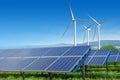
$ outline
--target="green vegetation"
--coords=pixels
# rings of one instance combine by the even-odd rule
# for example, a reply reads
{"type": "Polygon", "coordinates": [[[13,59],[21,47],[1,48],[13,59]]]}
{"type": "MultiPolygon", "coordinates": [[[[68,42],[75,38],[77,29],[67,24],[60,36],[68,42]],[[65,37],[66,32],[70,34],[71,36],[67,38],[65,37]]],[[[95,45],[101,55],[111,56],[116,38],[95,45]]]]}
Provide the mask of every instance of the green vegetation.
{"type": "Polygon", "coordinates": [[[118,51],[118,48],[115,46],[111,44],[108,44],[103,46],[102,45],[101,50],[110,49],[114,51],[118,51]]]}
{"type": "MultiPolygon", "coordinates": [[[[106,79],[106,67],[104,66],[86,66],[86,80],[116,80],[120,80],[120,72],[119,74],[120,70],[120,63],[109,63],[108,66],[108,78],[106,79]]],[[[53,80],[82,80],[82,77],[81,68],[77,71],[79,72],[73,73],[53,73],[53,80]]],[[[25,80],[49,80],[49,76],[48,73],[44,72],[43,73],[41,72],[25,72],[25,80]]],[[[22,80],[22,78],[20,74],[20,72],[0,72],[0,80],[22,80]]]]}

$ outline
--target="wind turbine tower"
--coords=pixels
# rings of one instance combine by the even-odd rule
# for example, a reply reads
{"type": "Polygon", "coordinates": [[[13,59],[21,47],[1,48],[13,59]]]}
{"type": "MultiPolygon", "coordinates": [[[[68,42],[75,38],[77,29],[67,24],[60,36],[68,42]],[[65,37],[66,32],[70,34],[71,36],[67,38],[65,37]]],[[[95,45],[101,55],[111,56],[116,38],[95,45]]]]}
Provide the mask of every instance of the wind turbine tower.
{"type": "Polygon", "coordinates": [[[82,20],[75,19],[74,16],[71,6],[70,4],[69,6],[72,19],[70,23],[67,27],[65,31],[62,36],[63,37],[69,28],[72,23],[74,24],[74,46],[77,46],[77,42],[76,33],[76,23],[78,22],[82,22],[82,20]]]}
{"type": "Polygon", "coordinates": [[[76,23],[77,21],[74,17],[74,16],[71,6],[69,5],[70,10],[72,18],[72,20],[74,24],[74,46],[76,46],[77,45],[76,40],[76,23]]]}
{"type": "Polygon", "coordinates": [[[87,44],[89,47],[90,43],[90,34],[89,33],[91,29],[91,26],[95,25],[93,24],[92,24],[88,26],[87,26],[83,24],[82,25],[85,29],[85,34],[83,39],[83,43],[84,42],[86,35],[86,31],[87,33],[87,44]]]}
{"type": "MultiPolygon", "coordinates": [[[[91,20],[93,20],[96,24],[98,26],[96,26],[98,33],[98,48],[100,51],[100,39],[101,41],[100,36],[100,29],[101,25],[107,21],[109,20],[105,20],[101,22],[99,22],[93,18],[94,17],[89,16],[91,20]]],[[[94,35],[94,37],[95,37],[95,36],[94,35]]]]}

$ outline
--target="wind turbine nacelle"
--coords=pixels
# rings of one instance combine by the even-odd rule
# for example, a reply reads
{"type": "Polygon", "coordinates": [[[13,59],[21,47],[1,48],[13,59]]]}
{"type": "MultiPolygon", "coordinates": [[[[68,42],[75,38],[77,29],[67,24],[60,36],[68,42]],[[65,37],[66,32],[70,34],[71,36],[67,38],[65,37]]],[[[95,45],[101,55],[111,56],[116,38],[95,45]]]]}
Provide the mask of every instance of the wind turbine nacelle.
{"type": "Polygon", "coordinates": [[[86,30],[90,31],[92,29],[88,28],[86,30]]]}
{"type": "Polygon", "coordinates": [[[76,19],[72,19],[72,21],[78,21],[76,19]]]}

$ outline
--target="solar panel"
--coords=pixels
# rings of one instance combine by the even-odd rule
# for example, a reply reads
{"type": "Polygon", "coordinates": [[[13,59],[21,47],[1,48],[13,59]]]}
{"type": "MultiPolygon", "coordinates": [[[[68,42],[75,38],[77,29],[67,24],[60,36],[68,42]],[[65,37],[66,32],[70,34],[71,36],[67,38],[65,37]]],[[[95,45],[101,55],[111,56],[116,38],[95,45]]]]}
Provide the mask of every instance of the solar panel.
{"type": "Polygon", "coordinates": [[[12,59],[1,59],[0,62],[0,71],[20,71],[26,66],[33,62],[35,59],[36,58],[26,59],[22,58],[16,59],[18,58],[14,58],[12,59]]]}
{"type": "Polygon", "coordinates": [[[68,72],[72,71],[73,68],[77,65],[81,58],[77,57],[63,57],[58,60],[46,70],[49,72],[68,72]]]}
{"type": "Polygon", "coordinates": [[[89,56],[93,56],[97,51],[98,50],[92,50],[91,49],[90,54],[89,56]]]}
{"type": "Polygon", "coordinates": [[[97,50],[95,51],[91,51],[91,54],[93,55],[89,55],[89,57],[85,60],[84,64],[87,65],[104,65],[106,63],[110,53],[110,50],[97,50]],[[93,53],[92,54],[92,52],[93,52],[93,53]]]}
{"type": "Polygon", "coordinates": [[[111,50],[98,50],[95,54],[95,56],[99,55],[97,56],[102,55],[108,55],[110,51],[111,50]]]}
{"type": "Polygon", "coordinates": [[[87,64],[92,65],[102,65],[100,64],[104,65],[106,58],[107,57],[93,57],[89,63],[87,64]]]}
{"type": "Polygon", "coordinates": [[[116,62],[117,56],[115,55],[110,55],[108,59],[108,62],[116,62]]]}
{"type": "Polygon", "coordinates": [[[58,58],[40,58],[32,64],[26,67],[24,70],[29,71],[45,71],[45,67],[46,68],[56,60],[58,58]]]}
{"type": "Polygon", "coordinates": [[[22,49],[14,55],[12,56],[15,57],[39,57],[47,53],[50,49],[51,48],[32,48],[30,49],[22,49]]]}
{"type": "Polygon", "coordinates": [[[108,62],[117,62],[117,59],[119,55],[119,51],[112,51],[111,50],[110,55],[108,59],[108,62]]]}
{"type": "Polygon", "coordinates": [[[34,57],[47,56],[60,56],[71,47],[53,47],[51,48],[38,48],[24,49],[17,49],[13,50],[13,49],[1,51],[0,57],[34,57]]]}
{"type": "Polygon", "coordinates": [[[112,51],[111,50],[110,55],[114,55],[115,56],[119,55],[119,51],[112,51]]]}
{"type": "Polygon", "coordinates": [[[12,56],[20,50],[18,49],[8,49],[6,50],[0,50],[0,57],[11,57],[12,56]]]}
{"type": "Polygon", "coordinates": [[[72,47],[68,52],[63,55],[64,56],[82,56],[89,51],[89,46],[75,46],[77,47],[72,47]]]}
{"type": "Polygon", "coordinates": [[[65,53],[65,52],[71,48],[72,47],[53,47],[55,48],[51,48],[44,56],[60,56],[65,53]]]}

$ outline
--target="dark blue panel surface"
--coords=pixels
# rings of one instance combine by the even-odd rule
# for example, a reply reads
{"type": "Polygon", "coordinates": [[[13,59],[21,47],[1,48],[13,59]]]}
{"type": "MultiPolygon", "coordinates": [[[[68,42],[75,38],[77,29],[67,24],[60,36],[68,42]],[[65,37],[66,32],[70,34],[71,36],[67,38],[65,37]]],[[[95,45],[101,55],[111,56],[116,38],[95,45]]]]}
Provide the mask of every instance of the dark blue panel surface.
{"type": "Polygon", "coordinates": [[[29,71],[44,71],[45,69],[46,68],[56,60],[58,58],[39,58],[39,59],[29,66],[24,69],[24,70],[29,71]]]}
{"type": "Polygon", "coordinates": [[[65,57],[61,58],[57,61],[51,66],[47,69],[47,71],[54,72],[69,72],[76,66],[74,65],[78,65],[77,64],[81,58],[77,57],[65,57]]]}
{"type": "Polygon", "coordinates": [[[1,50],[0,53],[0,57],[11,57],[17,53],[18,51],[19,53],[19,49],[8,49],[6,50],[1,50]]]}
{"type": "Polygon", "coordinates": [[[75,46],[77,47],[73,47],[65,54],[63,55],[65,56],[81,56],[85,55],[88,51],[90,47],[88,46],[75,46]]]}
{"type": "Polygon", "coordinates": [[[70,49],[70,47],[53,47],[55,48],[51,48],[44,56],[60,56],[66,52],[66,51],[70,49]]]}
{"type": "Polygon", "coordinates": [[[39,57],[45,54],[49,51],[50,48],[35,48],[31,49],[22,49],[13,56],[14,57],[39,57]]]}
{"type": "Polygon", "coordinates": [[[102,55],[106,55],[107,56],[110,52],[110,50],[98,50],[95,54],[95,56],[99,55],[97,56],[102,55]]]}
{"type": "Polygon", "coordinates": [[[116,62],[117,56],[110,55],[108,59],[108,62],[116,62]]]}
{"type": "Polygon", "coordinates": [[[102,64],[103,65],[106,59],[106,57],[93,57],[88,64],[91,65],[101,65],[102,64]]]}
{"type": "Polygon", "coordinates": [[[98,51],[96,50],[90,50],[90,55],[88,56],[94,56],[94,54],[98,51]]]}
{"type": "Polygon", "coordinates": [[[116,55],[116,57],[119,53],[119,51],[112,51],[111,50],[110,55],[116,55]]]}
{"type": "Polygon", "coordinates": [[[21,59],[17,59],[13,58],[15,59],[2,59],[0,62],[0,71],[20,71],[25,67],[31,63],[36,59],[34,58],[30,59],[26,59],[22,58],[23,59],[19,58],[21,59]]]}

